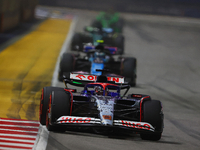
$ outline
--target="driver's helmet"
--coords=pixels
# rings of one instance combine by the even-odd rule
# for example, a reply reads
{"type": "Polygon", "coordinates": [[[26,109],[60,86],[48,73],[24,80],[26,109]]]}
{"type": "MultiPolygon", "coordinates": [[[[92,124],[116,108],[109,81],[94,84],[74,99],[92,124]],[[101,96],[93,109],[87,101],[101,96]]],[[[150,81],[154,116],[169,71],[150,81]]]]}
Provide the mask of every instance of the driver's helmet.
{"type": "Polygon", "coordinates": [[[95,52],[94,55],[95,58],[99,58],[104,59],[105,57],[105,53],[103,52],[95,52]]]}
{"type": "Polygon", "coordinates": [[[102,87],[100,86],[96,86],[94,90],[95,90],[95,94],[98,95],[103,95],[103,91],[104,91],[102,87]]]}

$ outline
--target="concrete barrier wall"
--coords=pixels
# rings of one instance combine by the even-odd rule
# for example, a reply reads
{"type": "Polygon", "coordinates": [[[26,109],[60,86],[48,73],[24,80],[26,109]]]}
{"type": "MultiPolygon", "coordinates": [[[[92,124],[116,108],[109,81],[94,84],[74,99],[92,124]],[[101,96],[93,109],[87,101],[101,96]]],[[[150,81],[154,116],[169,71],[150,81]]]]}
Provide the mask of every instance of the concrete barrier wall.
{"type": "Polygon", "coordinates": [[[33,19],[34,17],[34,12],[35,8],[38,3],[38,0],[0,0],[0,32],[4,32],[13,28],[17,26],[21,22],[27,21],[33,19]]]}
{"type": "Polygon", "coordinates": [[[21,11],[20,9],[21,15],[21,21],[26,21],[30,20],[34,18],[34,14],[37,3],[38,5],[38,0],[21,0],[21,11]]]}
{"type": "Polygon", "coordinates": [[[20,6],[20,2],[19,4],[17,0],[0,0],[0,32],[2,32],[10,29],[13,28],[19,24],[20,16],[20,11],[19,13],[20,6]]]}
{"type": "Polygon", "coordinates": [[[173,15],[179,16],[196,17],[200,17],[200,0],[39,0],[39,4],[41,5],[54,6],[63,7],[76,8],[85,9],[96,10],[100,11],[103,10],[107,10],[111,8],[115,10],[115,11],[126,12],[142,13],[149,14],[173,15]]]}

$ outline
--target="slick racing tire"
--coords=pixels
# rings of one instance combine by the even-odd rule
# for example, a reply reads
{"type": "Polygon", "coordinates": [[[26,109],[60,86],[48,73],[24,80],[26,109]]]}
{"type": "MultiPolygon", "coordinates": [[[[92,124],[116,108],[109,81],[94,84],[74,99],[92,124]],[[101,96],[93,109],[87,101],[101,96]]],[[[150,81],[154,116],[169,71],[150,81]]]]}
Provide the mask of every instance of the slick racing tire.
{"type": "Polygon", "coordinates": [[[70,93],[65,91],[52,91],[51,95],[50,96],[48,108],[47,113],[46,122],[46,126],[49,131],[64,131],[64,128],[61,127],[57,127],[55,123],[59,117],[64,116],[69,116],[70,114],[70,93]]]}
{"type": "Polygon", "coordinates": [[[150,134],[145,133],[141,133],[140,136],[143,140],[151,140],[155,141],[160,140],[162,134],[163,128],[163,115],[161,102],[157,100],[152,100],[148,101],[144,101],[143,106],[143,120],[141,121],[149,123],[155,128],[155,132],[153,133],[148,133],[150,134]]]}
{"type": "Polygon", "coordinates": [[[73,71],[74,58],[73,54],[68,53],[64,53],[62,57],[60,62],[60,66],[58,78],[59,81],[63,81],[63,73],[65,72],[69,72],[73,71]]]}
{"type": "Polygon", "coordinates": [[[82,35],[81,33],[75,33],[73,37],[72,38],[71,46],[71,50],[82,50],[83,46],[82,35]]]}
{"type": "Polygon", "coordinates": [[[123,74],[122,74],[125,78],[125,82],[127,82],[132,86],[136,86],[136,72],[137,62],[136,58],[128,57],[127,59],[126,57],[123,63],[123,74]]]}
{"type": "Polygon", "coordinates": [[[44,87],[42,90],[42,92],[40,100],[40,110],[39,119],[41,124],[44,125],[46,124],[46,115],[48,104],[49,98],[52,91],[60,91],[64,90],[63,88],[55,87],[44,87]]]}
{"type": "Polygon", "coordinates": [[[114,37],[114,44],[118,49],[119,47],[119,54],[123,54],[124,52],[124,37],[122,35],[118,35],[115,39],[114,37]]]}

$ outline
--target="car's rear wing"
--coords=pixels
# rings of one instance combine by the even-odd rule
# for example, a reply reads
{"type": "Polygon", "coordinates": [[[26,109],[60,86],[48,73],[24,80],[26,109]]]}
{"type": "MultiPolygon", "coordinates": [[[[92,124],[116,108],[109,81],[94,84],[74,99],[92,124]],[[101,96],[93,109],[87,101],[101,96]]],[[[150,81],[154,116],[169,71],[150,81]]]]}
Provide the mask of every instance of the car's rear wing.
{"type": "MultiPolygon", "coordinates": [[[[67,89],[68,86],[66,85],[68,84],[80,87],[85,87],[85,86],[87,83],[96,82],[110,83],[119,85],[121,89],[126,89],[126,90],[123,95],[122,97],[124,97],[127,93],[130,88],[130,85],[126,83],[124,83],[124,77],[119,77],[115,76],[115,77],[110,76],[106,76],[102,75],[98,76],[89,74],[70,73],[70,75],[68,79],[67,77],[63,80],[67,89]]],[[[101,70],[103,74],[103,72],[106,70],[101,70]]]]}
{"type": "MultiPolygon", "coordinates": [[[[98,78],[100,78],[96,75],[87,74],[75,73],[71,73],[66,76],[65,76],[64,80],[63,80],[67,88],[67,84],[70,84],[76,86],[83,87],[88,83],[94,82],[98,82],[97,79],[98,78]]],[[[124,77],[118,76],[120,77],[116,76],[103,76],[107,78],[107,80],[105,81],[98,81],[101,82],[110,83],[119,85],[122,88],[120,89],[125,89],[129,87],[129,85],[128,84],[124,82],[124,77]]]]}
{"type": "MultiPolygon", "coordinates": [[[[97,80],[97,75],[85,74],[71,73],[70,74],[70,79],[77,80],[85,81],[94,82],[97,80]]],[[[123,84],[124,82],[124,77],[113,77],[107,76],[107,80],[112,82],[114,83],[123,84]]]]}
{"type": "MultiPolygon", "coordinates": [[[[103,46],[102,44],[103,49],[100,50],[103,52],[104,52],[108,53],[109,51],[109,55],[110,54],[112,55],[117,54],[118,50],[118,48],[117,47],[103,46]]],[[[91,52],[95,52],[97,48],[97,46],[88,45],[84,45],[84,47],[83,52],[87,53],[91,52]]]]}

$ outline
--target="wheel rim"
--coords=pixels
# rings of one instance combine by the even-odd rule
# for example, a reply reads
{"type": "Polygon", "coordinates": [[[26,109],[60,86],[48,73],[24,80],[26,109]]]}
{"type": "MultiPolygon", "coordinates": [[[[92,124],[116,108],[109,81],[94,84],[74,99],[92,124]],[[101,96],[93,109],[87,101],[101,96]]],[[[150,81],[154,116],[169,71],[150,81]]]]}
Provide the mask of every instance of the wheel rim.
{"type": "Polygon", "coordinates": [[[52,96],[51,94],[49,100],[48,109],[46,115],[46,126],[48,129],[49,126],[50,118],[51,114],[50,116],[51,112],[51,106],[52,96]]]}

